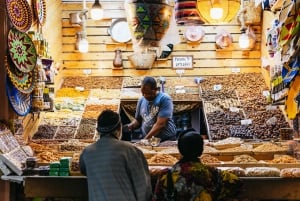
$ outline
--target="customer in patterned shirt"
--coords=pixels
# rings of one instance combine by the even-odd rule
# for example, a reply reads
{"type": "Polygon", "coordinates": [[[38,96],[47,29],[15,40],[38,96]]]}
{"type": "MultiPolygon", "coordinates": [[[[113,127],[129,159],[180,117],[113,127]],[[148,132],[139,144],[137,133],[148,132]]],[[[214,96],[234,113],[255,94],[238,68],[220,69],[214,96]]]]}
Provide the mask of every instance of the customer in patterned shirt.
{"type": "Polygon", "coordinates": [[[110,110],[105,110],[99,115],[98,119],[97,130],[101,137],[94,143],[86,147],[83,151],[80,157],[80,169],[81,173],[87,176],[89,201],[120,201],[124,200],[129,201],[147,201],[151,199],[152,191],[149,171],[147,162],[142,152],[137,148],[128,142],[120,140],[122,131],[121,119],[119,114],[110,110]]]}
{"type": "Polygon", "coordinates": [[[158,179],[154,191],[153,201],[169,201],[173,200],[180,201],[216,201],[225,200],[235,195],[241,187],[241,182],[237,176],[231,173],[225,171],[221,171],[214,167],[203,164],[199,158],[203,151],[204,143],[201,135],[195,131],[191,130],[187,130],[179,135],[178,142],[178,149],[182,156],[182,158],[171,168],[162,170],[161,174],[158,179]]]}

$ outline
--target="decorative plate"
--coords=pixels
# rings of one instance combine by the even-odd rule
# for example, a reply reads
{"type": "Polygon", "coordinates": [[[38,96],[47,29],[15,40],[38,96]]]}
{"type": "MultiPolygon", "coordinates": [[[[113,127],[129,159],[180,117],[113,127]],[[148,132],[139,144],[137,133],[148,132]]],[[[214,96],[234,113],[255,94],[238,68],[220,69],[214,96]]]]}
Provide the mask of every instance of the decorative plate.
{"type": "Polygon", "coordinates": [[[187,40],[191,42],[200,42],[203,38],[205,36],[205,32],[203,28],[199,26],[188,26],[185,31],[184,35],[187,40]]]}
{"type": "Polygon", "coordinates": [[[31,107],[31,103],[32,99],[31,94],[26,94],[22,93],[13,86],[8,77],[6,79],[6,94],[7,92],[8,99],[13,110],[20,116],[25,116],[30,111],[31,107]]]}
{"type": "Polygon", "coordinates": [[[39,23],[39,24],[43,25],[45,23],[46,19],[46,1],[44,0],[36,0],[33,2],[34,12],[34,13],[39,23]]]}
{"type": "Polygon", "coordinates": [[[13,85],[20,91],[23,93],[31,93],[33,90],[35,85],[35,81],[37,78],[37,70],[33,70],[28,73],[24,73],[18,70],[15,66],[11,60],[9,56],[7,57],[5,57],[5,68],[6,66],[8,76],[13,85]]]}
{"type": "Polygon", "coordinates": [[[121,43],[125,43],[131,40],[131,34],[128,23],[127,23],[126,19],[121,19],[114,20],[111,25],[109,29],[108,28],[108,32],[111,36],[114,41],[121,43]]]}
{"type": "Polygon", "coordinates": [[[16,29],[17,29],[22,32],[25,32],[29,30],[31,26],[32,22],[32,12],[29,3],[28,4],[27,0],[6,0],[6,7],[10,20],[16,29]]]}
{"type": "Polygon", "coordinates": [[[25,73],[27,73],[33,70],[36,64],[37,60],[37,53],[34,44],[29,36],[25,33],[19,31],[15,29],[10,29],[9,33],[8,34],[8,45],[10,56],[13,62],[19,70],[25,73]]]}

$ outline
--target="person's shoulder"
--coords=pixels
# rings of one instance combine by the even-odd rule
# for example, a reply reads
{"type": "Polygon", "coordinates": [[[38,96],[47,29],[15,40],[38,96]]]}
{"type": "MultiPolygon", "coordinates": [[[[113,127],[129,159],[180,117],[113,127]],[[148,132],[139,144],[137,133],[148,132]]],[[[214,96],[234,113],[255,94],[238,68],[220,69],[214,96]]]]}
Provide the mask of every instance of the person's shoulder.
{"type": "Polygon", "coordinates": [[[94,150],[95,150],[96,144],[96,142],[95,142],[93,143],[92,143],[84,147],[84,150],[83,148],[82,153],[88,153],[94,150]]]}
{"type": "Polygon", "coordinates": [[[160,96],[160,100],[164,100],[163,101],[167,100],[170,101],[168,100],[172,101],[172,99],[170,95],[166,93],[160,92],[158,95],[160,96]]]}
{"type": "Polygon", "coordinates": [[[130,142],[128,141],[119,140],[119,142],[118,140],[119,146],[123,146],[125,148],[130,149],[128,150],[133,149],[131,150],[139,149],[130,142]]]}

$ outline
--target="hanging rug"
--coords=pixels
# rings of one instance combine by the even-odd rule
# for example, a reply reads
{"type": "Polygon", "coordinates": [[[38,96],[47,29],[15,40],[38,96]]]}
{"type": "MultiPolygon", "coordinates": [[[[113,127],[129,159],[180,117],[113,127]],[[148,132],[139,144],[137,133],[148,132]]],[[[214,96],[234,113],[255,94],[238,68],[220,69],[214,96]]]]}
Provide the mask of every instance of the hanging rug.
{"type": "Polygon", "coordinates": [[[45,23],[46,19],[46,1],[44,0],[36,0],[33,2],[34,14],[37,19],[39,23],[39,24],[43,25],[45,23]]]}
{"type": "Polygon", "coordinates": [[[31,103],[32,99],[31,94],[25,94],[21,92],[16,88],[13,85],[8,77],[6,79],[6,91],[8,98],[10,104],[13,110],[20,116],[25,116],[30,111],[31,107],[31,103]]]}
{"type": "Polygon", "coordinates": [[[17,29],[22,32],[25,32],[29,30],[31,26],[32,22],[32,12],[29,3],[28,4],[27,0],[6,0],[6,9],[10,20],[16,29],[17,29]]]}
{"type": "Polygon", "coordinates": [[[23,93],[31,93],[33,90],[35,85],[35,81],[37,78],[37,73],[36,69],[33,70],[27,73],[22,72],[16,68],[16,67],[11,60],[9,56],[6,56],[5,59],[5,66],[7,70],[7,74],[11,82],[17,89],[23,93]]]}
{"type": "Polygon", "coordinates": [[[33,70],[36,64],[37,60],[37,53],[34,44],[29,36],[25,33],[19,31],[15,29],[10,29],[9,33],[8,34],[8,43],[9,53],[12,60],[16,67],[22,72],[27,73],[33,70]]]}
{"type": "Polygon", "coordinates": [[[285,110],[288,118],[290,119],[294,119],[298,113],[299,108],[300,104],[299,96],[300,86],[300,76],[296,76],[292,82],[289,88],[289,90],[287,94],[287,97],[285,101],[285,110]]]}

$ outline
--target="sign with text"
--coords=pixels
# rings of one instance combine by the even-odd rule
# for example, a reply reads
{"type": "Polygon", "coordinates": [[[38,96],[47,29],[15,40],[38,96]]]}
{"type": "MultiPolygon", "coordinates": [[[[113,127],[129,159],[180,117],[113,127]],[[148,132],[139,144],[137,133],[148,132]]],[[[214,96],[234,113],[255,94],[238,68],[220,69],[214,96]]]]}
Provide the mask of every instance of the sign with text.
{"type": "Polygon", "coordinates": [[[173,56],[172,59],[172,64],[173,68],[180,69],[192,69],[193,67],[193,56],[173,56]]]}

